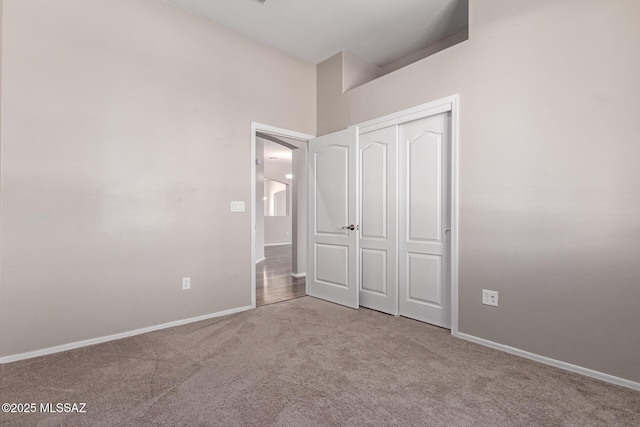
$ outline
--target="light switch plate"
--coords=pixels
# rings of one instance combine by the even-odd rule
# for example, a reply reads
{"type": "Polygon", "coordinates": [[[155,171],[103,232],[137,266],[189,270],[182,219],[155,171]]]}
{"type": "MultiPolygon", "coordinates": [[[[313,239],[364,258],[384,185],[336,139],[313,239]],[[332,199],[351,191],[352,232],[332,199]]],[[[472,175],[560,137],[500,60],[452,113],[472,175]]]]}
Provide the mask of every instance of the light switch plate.
{"type": "Polygon", "coordinates": [[[243,201],[231,201],[230,208],[231,212],[245,212],[245,202],[243,201]]]}

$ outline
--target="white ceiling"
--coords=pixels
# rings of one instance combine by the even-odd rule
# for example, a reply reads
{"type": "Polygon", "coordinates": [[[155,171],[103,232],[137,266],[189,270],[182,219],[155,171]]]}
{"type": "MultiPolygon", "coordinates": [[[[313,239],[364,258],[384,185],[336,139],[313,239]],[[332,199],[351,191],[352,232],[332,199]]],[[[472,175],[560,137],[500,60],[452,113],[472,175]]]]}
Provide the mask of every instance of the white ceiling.
{"type": "Polygon", "coordinates": [[[264,158],[266,162],[266,160],[275,161],[270,158],[275,158],[281,162],[287,163],[291,163],[292,159],[292,150],[279,144],[260,138],[263,142],[264,152],[264,158]]]}
{"type": "Polygon", "coordinates": [[[286,174],[292,174],[292,150],[276,143],[260,138],[263,142],[264,156],[264,174],[265,178],[287,183],[286,174]],[[270,158],[275,157],[275,159],[270,158]]]}
{"type": "Polygon", "coordinates": [[[392,0],[384,1],[358,0],[269,0],[263,5],[254,0],[165,0],[173,4],[209,18],[227,27],[261,41],[302,60],[316,64],[323,61],[343,49],[347,50],[378,66],[384,66],[467,28],[468,0],[392,0]]]}

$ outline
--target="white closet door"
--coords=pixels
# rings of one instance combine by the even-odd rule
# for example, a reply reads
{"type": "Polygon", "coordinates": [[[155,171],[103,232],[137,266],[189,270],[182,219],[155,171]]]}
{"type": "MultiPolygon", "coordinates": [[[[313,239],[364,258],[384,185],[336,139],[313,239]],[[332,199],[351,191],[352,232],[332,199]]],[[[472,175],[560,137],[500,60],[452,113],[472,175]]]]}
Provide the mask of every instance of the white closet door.
{"type": "Polygon", "coordinates": [[[448,197],[449,191],[449,173],[448,169],[450,150],[450,112],[436,115],[399,125],[400,176],[399,265],[399,307],[401,315],[446,328],[451,328],[450,279],[447,274],[449,259],[449,243],[446,231],[449,227],[448,197]]]}
{"type": "Polygon", "coordinates": [[[359,256],[360,268],[360,305],[366,307],[394,315],[398,315],[397,288],[397,173],[397,126],[393,126],[360,135],[359,145],[360,227],[360,252],[359,256]]]}
{"type": "Polygon", "coordinates": [[[309,295],[358,309],[359,303],[357,257],[357,172],[357,154],[358,128],[354,127],[340,132],[320,137],[309,142],[309,265],[307,277],[307,289],[309,295]]]}

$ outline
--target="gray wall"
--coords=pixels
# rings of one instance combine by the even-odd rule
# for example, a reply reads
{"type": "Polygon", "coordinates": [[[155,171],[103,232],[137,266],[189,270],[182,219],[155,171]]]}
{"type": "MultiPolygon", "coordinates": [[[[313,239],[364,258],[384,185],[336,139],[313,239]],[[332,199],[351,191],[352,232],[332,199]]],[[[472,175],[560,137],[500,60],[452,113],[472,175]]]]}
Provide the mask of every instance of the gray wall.
{"type": "Polygon", "coordinates": [[[4,1],[2,109],[2,270],[0,280],[0,357],[250,305],[250,122],[254,121],[306,133],[316,133],[315,67],[297,60],[215,24],[157,0],[8,0],[4,1]],[[229,213],[229,201],[244,200],[247,204],[246,213],[229,213]],[[191,276],[192,290],[181,291],[181,277],[191,276]]]}
{"type": "Polygon", "coordinates": [[[449,48],[468,39],[469,33],[468,29],[454,34],[419,51],[409,55],[381,68],[381,75],[388,74],[415,62],[449,48]]]}
{"type": "Polygon", "coordinates": [[[265,245],[285,244],[292,243],[292,216],[267,216],[265,219],[265,245]]]}
{"type": "Polygon", "coordinates": [[[272,161],[266,159],[264,167],[264,177],[270,180],[263,187],[267,187],[269,194],[269,203],[275,203],[273,193],[284,184],[287,188],[288,205],[289,209],[287,216],[264,216],[264,244],[268,245],[292,243],[292,209],[293,197],[291,184],[286,184],[286,174],[293,174],[293,160],[284,163],[272,161]]]}
{"type": "Polygon", "coordinates": [[[343,68],[342,87],[343,92],[350,90],[372,80],[381,76],[382,74],[382,69],[364,60],[351,52],[343,50],[341,51],[343,68]]]}
{"type": "Polygon", "coordinates": [[[341,54],[318,66],[318,134],[325,134],[360,122],[457,93],[461,96],[460,178],[460,332],[635,381],[640,381],[640,339],[640,262],[640,110],[637,97],[640,92],[640,3],[636,0],[551,0],[533,1],[489,0],[471,3],[469,40],[343,94],[341,90],[341,54]],[[482,288],[500,291],[500,308],[482,306],[480,297],[482,288]]]}
{"type": "MultiPolygon", "coordinates": [[[[284,244],[292,242],[292,194],[291,185],[271,180],[262,186],[269,197],[269,201],[274,206],[279,203],[274,197],[276,192],[284,186],[288,200],[280,200],[285,211],[288,203],[288,215],[284,216],[274,216],[264,215],[264,245],[284,244]]],[[[291,173],[290,167],[288,172],[291,173]]],[[[269,179],[270,177],[265,174],[269,179]]]]}
{"type": "MultiPolygon", "coordinates": [[[[1,109],[2,95],[2,79],[3,71],[2,62],[3,54],[2,56],[3,46],[3,42],[2,44],[3,36],[3,18],[4,4],[4,0],[0,0],[0,107],[1,109]]],[[[0,113],[0,177],[1,175],[1,160],[2,156],[1,151],[2,125],[2,116],[0,113]]],[[[0,179],[0,214],[1,212],[1,195],[2,183],[0,179]]],[[[1,240],[0,242],[0,249],[1,247],[1,240]]],[[[1,299],[1,293],[0,295],[0,301],[1,299]]]]}
{"type": "Polygon", "coordinates": [[[292,238],[295,239],[292,267],[293,274],[306,274],[307,246],[307,175],[308,151],[306,143],[299,143],[299,149],[293,151],[293,172],[294,178],[292,184],[293,201],[292,206],[292,238]]]}
{"type": "Polygon", "coordinates": [[[262,260],[265,256],[264,246],[265,230],[265,219],[263,205],[264,207],[264,160],[263,139],[256,137],[256,159],[260,161],[260,165],[255,164],[256,172],[256,186],[255,190],[256,198],[255,202],[256,206],[255,212],[256,217],[255,250],[255,260],[258,261],[262,260]]]}

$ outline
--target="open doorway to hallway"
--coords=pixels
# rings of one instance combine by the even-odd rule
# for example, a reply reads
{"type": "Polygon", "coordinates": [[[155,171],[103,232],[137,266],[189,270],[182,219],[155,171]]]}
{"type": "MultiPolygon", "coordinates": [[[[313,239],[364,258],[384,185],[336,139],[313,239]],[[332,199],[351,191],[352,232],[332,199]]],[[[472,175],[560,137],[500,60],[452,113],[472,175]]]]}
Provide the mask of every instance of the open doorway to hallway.
{"type": "Polygon", "coordinates": [[[253,235],[253,259],[252,298],[254,307],[270,304],[300,297],[306,295],[306,237],[307,232],[306,219],[306,206],[307,142],[312,136],[253,123],[252,128],[252,157],[255,162],[254,168],[252,221],[253,235]]]}
{"type": "Polygon", "coordinates": [[[292,248],[292,244],[283,244],[285,245],[269,246],[265,246],[265,259],[256,264],[256,306],[261,306],[301,297],[306,295],[306,277],[293,277],[291,268],[292,248]]]}

